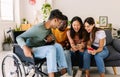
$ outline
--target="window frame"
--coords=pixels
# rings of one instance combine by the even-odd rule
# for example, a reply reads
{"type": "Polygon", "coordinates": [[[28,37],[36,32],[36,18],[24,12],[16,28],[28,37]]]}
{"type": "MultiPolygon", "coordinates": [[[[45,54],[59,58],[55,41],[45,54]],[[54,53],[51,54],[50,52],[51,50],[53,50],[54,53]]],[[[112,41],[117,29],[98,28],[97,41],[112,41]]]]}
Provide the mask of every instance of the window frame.
{"type": "MultiPolygon", "coordinates": [[[[13,19],[12,20],[6,19],[2,19],[1,14],[1,7],[0,10],[0,21],[3,22],[14,22],[15,20],[15,0],[13,0],[13,6],[12,4],[13,10],[13,19]]],[[[1,6],[1,0],[0,1],[0,8],[1,6]]]]}

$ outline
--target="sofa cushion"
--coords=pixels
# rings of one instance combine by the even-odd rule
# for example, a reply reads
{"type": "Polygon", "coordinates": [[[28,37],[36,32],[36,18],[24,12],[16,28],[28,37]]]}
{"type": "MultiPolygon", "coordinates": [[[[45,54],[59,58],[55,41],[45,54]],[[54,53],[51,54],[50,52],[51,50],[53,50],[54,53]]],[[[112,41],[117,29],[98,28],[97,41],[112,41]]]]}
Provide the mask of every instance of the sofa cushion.
{"type": "Polygon", "coordinates": [[[106,61],[119,60],[120,60],[120,53],[115,50],[114,47],[113,47],[111,45],[107,46],[107,47],[109,51],[109,56],[104,60],[106,61]]]}
{"type": "Polygon", "coordinates": [[[120,39],[114,39],[113,42],[113,46],[120,54],[120,39]]]}
{"type": "Polygon", "coordinates": [[[112,36],[111,31],[109,30],[105,30],[106,38],[106,45],[111,44],[113,39],[112,36]]]}

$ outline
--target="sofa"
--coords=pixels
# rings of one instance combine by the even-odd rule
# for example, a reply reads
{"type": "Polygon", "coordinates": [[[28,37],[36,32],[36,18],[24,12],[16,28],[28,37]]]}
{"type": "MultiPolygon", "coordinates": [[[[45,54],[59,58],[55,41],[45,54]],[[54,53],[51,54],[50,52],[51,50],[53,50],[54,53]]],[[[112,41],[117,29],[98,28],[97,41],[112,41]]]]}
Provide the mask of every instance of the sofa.
{"type": "MultiPolygon", "coordinates": [[[[109,56],[108,57],[104,59],[105,65],[105,67],[112,67],[115,75],[117,74],[117,72],[116,67],[120,66],[120,39],[114,39],[112,36],[111,30],[107,30],[109,29],[105,30],[106,36],[106,44],[109,51],[109,56]]],[[[96,64],[94,59],[92,56],[91,61],[91,67],[96,67],[96,64]]],[[[78,61],[77,60],[75,61],[71,61],[73,62],[72,66],[78,66],[78,61]]],[[[76,54],[76,56],[77,56],[77,55],[76,54]]]]}
{"type": "MultiPolygon", "coordinates": [[[[117,74],[116,67],[120,66],[120,39],[115,39],[112,37],[111,30],[105,30],[106,36],[106,44],[109,51],[109,56],[104,60],[106,68],[107,67],[112,67],[115,75],[117,74]]],[[[91,66],[96,66],[94,59],[93,61],[92,59],[91,66]]]]}
{"type": "MultiPolygon", "coordinates": [[[[110,54],[109,55],[104,61],[105,62],[105,66],[108,67],[112,67],[115,75],[117,74],[116,67],[120,66],[120,39],[115,39],[112,37],[111,30],[105,30],[106,36],[106,44],[110,54]]],[[[19,32],[15,32],[13,33],[14,37],[15,40],[16,37],[17,36],[25,31],[17,31],[19,32]]],[[[92,59],[91,66],[96,66],[94,59],[92,59]]],[[[75,61],[74,66],[77,66],[79,64],[76,62],[75,61]]],[[[14,42],[16,43],[16,39],[14,42]]],[[[17,49],[19,49],[20,50],[18,46],[17,49]]]]}

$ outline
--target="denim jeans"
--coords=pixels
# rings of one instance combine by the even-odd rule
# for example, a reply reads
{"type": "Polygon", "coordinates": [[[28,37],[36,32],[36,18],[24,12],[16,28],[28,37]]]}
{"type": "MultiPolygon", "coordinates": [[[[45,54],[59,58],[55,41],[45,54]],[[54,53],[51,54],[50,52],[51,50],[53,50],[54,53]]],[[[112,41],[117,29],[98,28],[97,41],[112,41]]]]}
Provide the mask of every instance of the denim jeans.
{"type": "Polygon", "coordinates": [[[56,43],[55,42],[54,46],[56,49],[56,58],[58,65],[59,69],[67,68],[68,67],[67,64],[65,56],[63,47],[60,45],[62,44],[56,43]]]}
{"type": "Polygon", "coordinates": [[[47,62],[47,67],[48,73],[55,72],[57,72],[57,68],[56,55],[56,48],[52,45],[46,45],[48,46],[44,46],[32,48],[34,56],[38,58],[46,58],[47,62]]]}
{"type": "Polygon", "coordinates": [[[83,68],[83,56],[84,52],[77,51],[75,52],[71,51],[71,56],[72,62],[72,66],[76,66],[76,64],[80,67],[78,68],[83,68]]]}
{"type": "MultiPolygon", "coordinates": [[[[98,68],[99,73],[105,73],[105,69],[104,60],[109,54],[109,52],[107,48],[108,47],[104,47],[103,49],[104,50],[98,53],[93,56],[94,57],[96,64],[98,68]]],[[[85,70],[87,69],[91,69],[90,68],[91,57],[92,55],[87,52],[89,51],[85,51],[84,56],[84,65],[83,66],[85,70]]]]}
{"type": "Polygon", "coordinates": [[[70,50],[66,50],[64,51],[67,63],[68,69],[67,67],[67,71],[68,75],[73,76],[72,69],[71,59],[71,55],[70,50]]]}
{"type": "Polygon", "coordinates": [[[68,67],[67,64],[65,56],[64,51],[61,45],[57,43],[53,44],[55,45],[49,45],[38,47],[33,48],[33,52],[35,57],[42,58],[46,58],[47,60],[48,73],[53,72],[57,72],[57,64],[58,62],[59,69],[67,68],[68,67]]]}

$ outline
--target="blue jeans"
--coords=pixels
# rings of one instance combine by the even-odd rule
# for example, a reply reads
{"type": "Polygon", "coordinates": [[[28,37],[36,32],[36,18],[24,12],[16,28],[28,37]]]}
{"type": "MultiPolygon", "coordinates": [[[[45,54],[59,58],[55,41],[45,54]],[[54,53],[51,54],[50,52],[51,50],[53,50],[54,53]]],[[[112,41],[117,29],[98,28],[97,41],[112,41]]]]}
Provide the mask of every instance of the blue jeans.
{"type": "Polygon", "coordinates": [[[70,50],[65,50],[64,52],[66,59],[68,68],[67,69],[67,73],[71,76],[73,76],[72,69],[71,59],[71,55],[70,50]]]}
{"type": "Polygon", "coordinates": [[[55,72],[57,72],[57,64],[58,62],[59,69],[67,68],[67,64],[65,56],[64,51],[61,45],[57,43],[53,44],[55,45],[49,45],[38,47],[33,48],[33,52],[35,57],[42,58],[46,58],[47,60],[47,65],[48,73],[55,72]]]}
{"type": "MultiPolygon", "coordinates": [[[[105,73],[105,69],[104,60],[109,54],[109,52],[107,48],[108,47],[104,47],[103,49],[104,50],[98,53],[93,56],[95,60],[96,64],[98,68],[99,73],[105,73]]],[[[84,65],[83,66],[85,70],[91,69],[90,68],[91,57],[92,55],[87,52],[89,51],[85,51],[84,56],[84,65]]]]}
{"type": "Polygon", "coordinates": [[[72,62],[72,66],[74,66],[78,65],[80,67],[78,68],[83,68],[83,56],[84,52],[77,51],[75,52],[71,51],[71,56],[72,62]]]}
{"type": "Polygon", "coordinates": [[[54,46],[56,49],[56,58],[58,65],[59,69],[67,68],[68,67],[67,64],[65,56],[63,46],[62,48],[61,44],[55,43],[54,46]]]}
{"type": "Polygon", "coordinates": [[[48,46],[44,46],[32,48],[34,56],[38,58],[46,58],[47,62],[47,67],[48,73],[57,72],[57,68],[56,55],[56,48],[52,45],[46,45],[48,46]]]}

